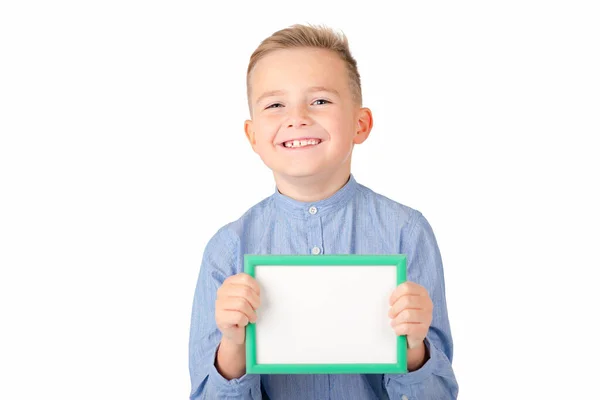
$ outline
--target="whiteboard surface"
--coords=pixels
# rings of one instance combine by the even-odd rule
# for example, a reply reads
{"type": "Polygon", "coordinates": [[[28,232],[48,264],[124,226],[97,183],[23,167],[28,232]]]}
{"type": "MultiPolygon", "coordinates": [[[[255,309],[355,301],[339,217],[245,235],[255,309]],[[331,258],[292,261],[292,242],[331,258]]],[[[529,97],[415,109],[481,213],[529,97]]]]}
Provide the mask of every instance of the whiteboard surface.
{"type": "Polygon", "coordinates": [[[397,267],[393,265],[387,266],[294,266],[256,265],[255,276],[261,290],[261,305],[257,311],[256,334],[256,364],[318,364],[397,363],[397,337],[390,325],[389,310],[389,299],[396,286],[397,267]]]}

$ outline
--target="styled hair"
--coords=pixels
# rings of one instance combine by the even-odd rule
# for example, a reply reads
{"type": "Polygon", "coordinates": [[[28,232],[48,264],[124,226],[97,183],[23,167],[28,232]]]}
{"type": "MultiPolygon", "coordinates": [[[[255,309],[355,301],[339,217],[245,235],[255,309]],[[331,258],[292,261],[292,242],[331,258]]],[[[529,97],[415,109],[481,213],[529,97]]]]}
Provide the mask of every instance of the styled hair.
{"type": "Polygon", "coordinates": [[[337,32],[327,26],[295,24],[287,28],[278,31],[262,41],[258,47],[251,56],[247,71],[247,93],[249,108],[252,109],[250,97],[251,89],[250,81],[253,70],[258,62],[264,57],[270,53],[278,50],[300,48],[316,48],[328,50],[335,52],[345,63],[349,78],[350,87],[355,101],[358,105],[362,106],[362,94],[360,78],[356,61],[351,54],[347,38],[343,32],[337,32]]]}

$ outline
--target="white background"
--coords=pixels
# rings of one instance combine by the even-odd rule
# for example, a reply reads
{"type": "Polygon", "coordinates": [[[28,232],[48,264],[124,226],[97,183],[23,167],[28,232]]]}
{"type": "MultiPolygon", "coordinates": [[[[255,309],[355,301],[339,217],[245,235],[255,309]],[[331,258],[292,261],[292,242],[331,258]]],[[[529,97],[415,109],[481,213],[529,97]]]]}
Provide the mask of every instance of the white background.
{"type": "Polygon", "coordinates": [[[591,398],[597,391],[597,315],[598,227],[600,223],[598,190],[600,114],[600,14],[594,1],[410,2],[384,6],[384,2],[247,2],[237,5],[224,2],[106,1],[3,1],[0,10],[0,399],[184,399],[188,394],[187,346],[192,299],[204,246],[216,230],[274,191],[273,177],[244,139],[243,122],[246,117],[245,70],[251,53],[265,36],[294,23],[325,23],[347,33],[362,76],[364,103],[373,110],[375,122],[371,138],[355,150],[353,171],[359,183],[422,212],[434,228],[443,257],[450,319],[455,347],[454,367],[463,399],[591,398]]]}

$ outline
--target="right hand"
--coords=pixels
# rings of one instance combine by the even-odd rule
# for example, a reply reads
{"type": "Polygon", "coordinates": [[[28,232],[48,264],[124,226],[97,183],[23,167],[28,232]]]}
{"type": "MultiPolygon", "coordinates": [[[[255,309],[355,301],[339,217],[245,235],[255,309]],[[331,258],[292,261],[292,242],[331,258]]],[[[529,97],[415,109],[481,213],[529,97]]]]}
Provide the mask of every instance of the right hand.
{"type": "Polygon", "coordinates": [[[256,310],[260,304],[260,289],[256,280],[246,273],[240,273],[227,278],[218,290],[215,305],[215,316],[217,327],[221,331],[224,338],[238,345],[243,345],[245,341],[245,327],[250,322],[254,323],[257,319],[256,310]]]}

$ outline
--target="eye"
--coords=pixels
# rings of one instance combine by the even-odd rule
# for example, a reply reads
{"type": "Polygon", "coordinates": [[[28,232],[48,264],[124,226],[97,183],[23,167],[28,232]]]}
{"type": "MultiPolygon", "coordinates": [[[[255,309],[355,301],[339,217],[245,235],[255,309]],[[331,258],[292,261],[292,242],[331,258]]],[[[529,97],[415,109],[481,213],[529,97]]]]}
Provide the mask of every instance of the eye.
{"type": "Polygon", "coordinates": [[[330,104],[331,102],[327,100],[323,99],[318,99],[314,101],[313,104],[319,105],[330,104]]]}
{"type": "Polygon", "coordinates": [[[278,108],[284,106],[280,103],[276,103],[272,104],[266,107],[265,109],[276,108],[278,108]]]}

